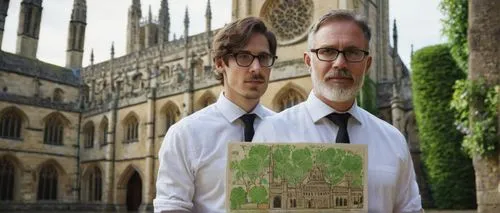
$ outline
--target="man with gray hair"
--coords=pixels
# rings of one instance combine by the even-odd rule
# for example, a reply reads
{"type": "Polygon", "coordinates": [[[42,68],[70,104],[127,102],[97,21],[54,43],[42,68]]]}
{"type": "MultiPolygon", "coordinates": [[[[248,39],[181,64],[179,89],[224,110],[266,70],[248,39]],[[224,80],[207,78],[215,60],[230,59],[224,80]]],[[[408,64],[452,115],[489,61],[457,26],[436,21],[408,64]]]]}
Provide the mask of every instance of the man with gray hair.
{"type": "Polygon", "coordinates": [[[372,213],[413,212],[422,212],[420,196],[411,157],[404,137],[396,128],[366,111],[358,106],[355,99],[363,84],[363,80],[371,65],[372,59],[369,53],[370,29],[364,19],[350,11],[336,10],[328,13],[321,17],[311,28],[308,39],[308,49],[303,55],[305,64],[309,66],[313,88],[307,100],[276,115],[266,118],[257,129],[253,142],[285,142],[338,143],[367,144],[368,150],[368,212],[372,213]]]}

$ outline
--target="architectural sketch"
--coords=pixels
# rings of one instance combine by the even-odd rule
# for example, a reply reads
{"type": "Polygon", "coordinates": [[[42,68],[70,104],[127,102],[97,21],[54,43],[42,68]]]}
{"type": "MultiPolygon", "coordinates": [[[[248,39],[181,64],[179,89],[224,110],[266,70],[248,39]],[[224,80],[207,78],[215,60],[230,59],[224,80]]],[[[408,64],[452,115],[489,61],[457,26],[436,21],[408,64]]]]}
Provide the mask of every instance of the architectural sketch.
{"type": "Polygon", "coordinates": [[[359,212],[367,212],[367,202],[366,198],[367,192],[367,145],[339,144],[313,144],[309,143],[295,144],[287,144],[231,143],[228,147],[228,162],[226,184],[226,209],[230,212],[359,212]]]}

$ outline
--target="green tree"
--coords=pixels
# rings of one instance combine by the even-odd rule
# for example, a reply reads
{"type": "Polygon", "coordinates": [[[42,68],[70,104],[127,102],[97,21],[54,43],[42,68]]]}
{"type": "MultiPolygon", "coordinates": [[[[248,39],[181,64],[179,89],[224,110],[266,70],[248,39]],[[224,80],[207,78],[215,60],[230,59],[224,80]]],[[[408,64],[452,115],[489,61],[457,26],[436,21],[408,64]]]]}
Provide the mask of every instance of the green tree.
{"type": "Polygon", "coordinates": [[[468,25],[468,0],[441,0],[440,8],[444,15],[443,24],[443,32],[447,37],[450,43],[451,49],[451,54],[459,66],[463,71],[467,71],[468,67],[468,45],[467,41],[468,25]]]}
{"type": "Polygon", "coordinates": [[[242,205],[246,203],[246,199],[247,195],[246,191],[241,187],[236,187],[238,188],[234,188],[231,190],[230,199],[230,205],[231,209],[240,209],[242,205]]]}
{"type": "Polygon", "coordinates": [[[250,189],[249,196],[250,198],[252,203],[260,204],[267,203],[268,199],[268,194],[266,188],[263,186],[255,186],[250,189]]]}
{"type": "MultiPolygon", "coordinates": [[[[476,84],[483,79],[485,88],[490,89],[495,91],[497,96],[500,91],[500,50],[499,46],[500,42],[500,17],[497,12],[500,11],[500,2],[491,0],[470,0],[468,41],[470,50],[468,79],[476,84]]],[[[496,153],[489,156],[476,153],[473,155],[476,178],[478,185],[477,190],[478,212],[483,213],[497,212],[500,208],[500,194],[498,187],[500,184],[500,172],[498,171],[499,161],[499,122],[500,118],[498,97],[492,102],[470,102],[470,120],[471,126],[475,126],[489,119],[494,119],[492,130],[494,129],[496,137],[491,137],[490,141],[484,141],[488,144],[497,144],[490,152],[496,153]],[[496,109],[496,114],[493,114],[487,118],[482,118],[481,114],[489,111],[488,108],[492,109],[496,109]]],[[[489,134],[487,133],[473,130],[471,134],[489,134]]]]}
{"type": "Polygon", "coordinates": [[[376,83],[368,76],[366,76],[364,80],[363,86],[361,90],[361,91],[357,97],[357,100],[361,107],[369,112],[374,115],[378,114],[378,109],[376,101],[376,95],[377,97],[376,90],[376,83]]]}
{"type": "Polygon", "coordinates": [[[453,94],[453,86],[456,80],[465,78],[465,74],[457,65],[450,53],[450,47],[446,45],[436,45],[423,48],[415,52],[411,62],[412,72],[412,79],[413,101],[415,108],[416,118],[419,125],[419,133],[422,155],[428,173],[434,204],[439,208],[463,209],[475,207],[474,173],[471,160],[462,150],[463,135],[454,127],[454,116],[456,112],[449,107],[453,94]]]}

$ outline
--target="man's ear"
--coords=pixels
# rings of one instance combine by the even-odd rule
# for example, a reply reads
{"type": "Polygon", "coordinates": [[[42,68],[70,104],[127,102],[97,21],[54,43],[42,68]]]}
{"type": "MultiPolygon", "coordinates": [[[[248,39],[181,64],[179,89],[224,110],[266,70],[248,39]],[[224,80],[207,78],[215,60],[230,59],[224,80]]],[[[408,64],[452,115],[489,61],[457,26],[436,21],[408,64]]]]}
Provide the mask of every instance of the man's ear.
{"type": "Polygon", "coordinates": [[[369,73],[372,62],[372,56],[368,55],[367,58],[368,56],[365,69],[365,75],[369,75],[367,74],[369,73]]]}
{"type": "Polygon", "coordinates": [[[303,53],[304,63],[309,67],[311,67],[311,59],[308,53],[309,52],[305,52],[303,53]]]}
{"type": "Polygon", "coordinates": [[[222,73],[224,69],[225,63],[221,57],[217,58],[215,60],[215,67],[217,71],[217,72],[222,73]]]}

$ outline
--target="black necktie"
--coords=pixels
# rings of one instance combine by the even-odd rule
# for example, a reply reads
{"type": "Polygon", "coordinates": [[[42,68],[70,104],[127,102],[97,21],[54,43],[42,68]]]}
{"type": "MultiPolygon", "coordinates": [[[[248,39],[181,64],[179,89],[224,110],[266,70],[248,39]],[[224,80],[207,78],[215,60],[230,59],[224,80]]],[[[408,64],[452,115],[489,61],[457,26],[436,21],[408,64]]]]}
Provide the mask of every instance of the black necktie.
{"type": "Polygon", "coordinates": [[[244,137],[246,142],[250,142],[253,138],[254,134],[254,126],[253,128],[254,121],[256,117],[256,114],[245,114],[240,117],[240,118],[243,122],[245,126],[244,131],[244,137]]]}
{"type": "Polygon", "coordinates": [[[328,115],[327,114],[327,118],[339,127],[339,128],[336,139],[336,143],[350,143],[349,136],[347,130],[348,118],[349,120],[350,114],[348,113],[341,113],[343,114],[337,113],[332,113],[328,115]]]}

